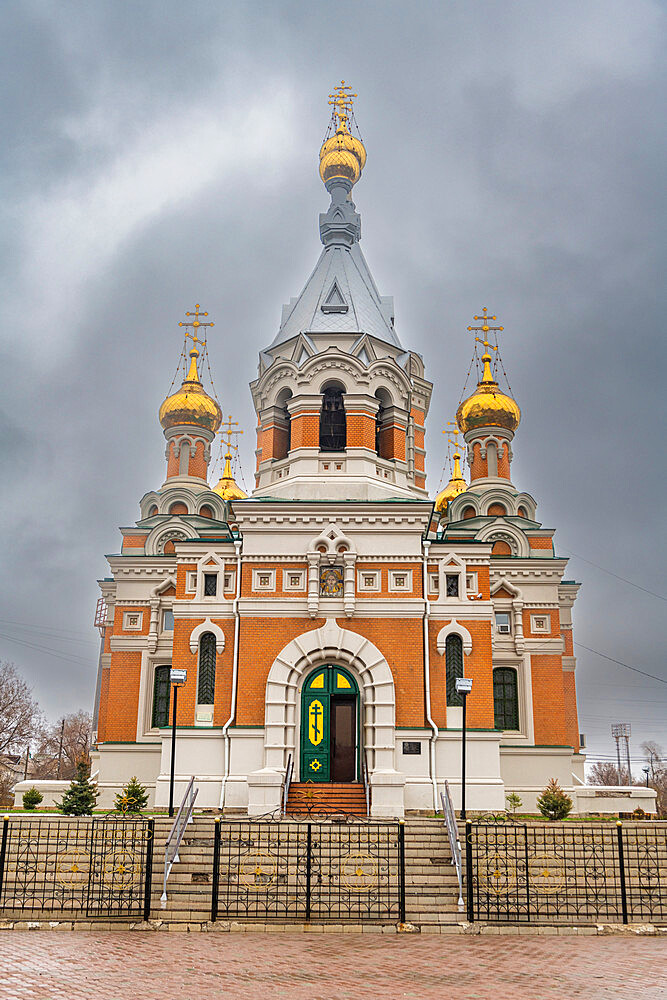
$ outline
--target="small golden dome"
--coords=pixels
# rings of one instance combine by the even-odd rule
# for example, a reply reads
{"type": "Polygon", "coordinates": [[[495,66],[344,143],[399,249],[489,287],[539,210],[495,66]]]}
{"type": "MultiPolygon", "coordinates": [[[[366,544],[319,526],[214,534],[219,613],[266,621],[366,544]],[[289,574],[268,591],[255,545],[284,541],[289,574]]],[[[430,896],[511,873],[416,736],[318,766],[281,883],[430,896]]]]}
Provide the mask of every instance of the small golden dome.
{"type": "Polygon", "coordinates": [[[349,180],[353,185],[358,181],[366,162],[366,150],[361,140],[351,135],[343,125],[339,125],[337,132],[324,142],[320,151],[320,165],[319,170],[322,181],[326,184],[329,180],[339,177],[349,180]]]}
{"type": "Polygon", "coordinates": [[[467,491],[468,485],[462,475],[460,465],[460,454],[455,451],[453,457],[454,465],[453,474],[447,485],[438,495],[435,502],[435,510],[440,513],[445,512],[450,501],[463,492],[467,491]]]}
{"type": "Polygon", "coordinates": [[[225,464],[222,477],[218,483],[212,490],[216,493],[225,501],[231,501],[239,499],[245,499],[247,496],[236,483],[233,477],[231,469],[231,453],[228,452],[225,456],[225,464]]]}
{"type": "Polygon", "coordinates": [[[463,433],[479,428],[498,426],[513,432],[518,427],[521,417],[521,411],[514,399],[501,391],[497,383],[493,378],[490,365],[491,357],[487,352],[482,356],[483,368],[483,375],[474,393],[460,404],[456,416],[457,423],[463,433]]]}
{"type": "Polygon", "coordinates": [[[190,353],[191,363],[187,376],[179,390],[164,400],[159,411],[159,420],[164,429],[179,425],[193,425],[205,428],[213,432],[217,431],[222,421],[222,413],[218,403],[206,393],[200,381],[197,368],[198,351],[194,348],[190,353]]]}

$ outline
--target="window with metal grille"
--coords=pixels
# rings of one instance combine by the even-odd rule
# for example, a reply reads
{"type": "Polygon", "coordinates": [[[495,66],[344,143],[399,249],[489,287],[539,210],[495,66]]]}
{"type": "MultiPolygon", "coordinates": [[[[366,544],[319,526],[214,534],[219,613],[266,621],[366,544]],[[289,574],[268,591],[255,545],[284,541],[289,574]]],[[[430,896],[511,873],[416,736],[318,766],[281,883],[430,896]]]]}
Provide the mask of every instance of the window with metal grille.
{"type": "Polygon", "coordinates": [[[323,394],[320,416],[320,451],[344,451],[346,446],[346,418],[342,390],[335,388],[326,388],[323,394]]]}
{"type": "Polygon", "coordinates": [[[204,596],[216,596],[217,592],[217,573],[204,573],[204,596]]]}
{"type": "Polygon", "coordinates": [[[447,705],[453,707],[463,706],[463,695],[456,691],[456,679],[463,676],[463,649],[461,636],[455,635],[449,635],[446,639],[445,655],[446,663],[446,697],[447,705]]]}
{"type": "Polygon", "coordinates": [[[503,730],[519,730],[518,689],[517,670],[510,668],[498,668],[493,670],[494,712],[494,724],[496,729],[503,730]]]}
{"type": "Polygon", "coordinates": [[[216,638],[212,633],[208,632],[202,635],[200,639],[198,680],[198,705],[211,705],[214,701],[216,661],[216,638]]]}
{"type": "Polygon", "coordinates": [[[155,667],[152,715],[152,726],[158,728],[167,726],[169,722],[170,690],[170,665],[163,665],[155,667]]]}
{"type": "Polygon", "coordinates": [[[449,597],[459,596],[459,574],[446,574],[446,595],[449,597]]]}

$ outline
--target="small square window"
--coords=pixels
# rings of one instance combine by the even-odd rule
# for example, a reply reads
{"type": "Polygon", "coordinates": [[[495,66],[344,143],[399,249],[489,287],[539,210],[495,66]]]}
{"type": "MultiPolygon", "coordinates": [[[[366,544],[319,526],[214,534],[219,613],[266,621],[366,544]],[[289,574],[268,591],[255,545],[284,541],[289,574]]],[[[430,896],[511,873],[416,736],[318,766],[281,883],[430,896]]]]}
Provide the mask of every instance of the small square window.
{"type": "Polygon", "coordinates": [[[270,574],[260,574],[258,578],[259,586],[262,587],[269,587],[270,583],[270,574]]]}
{"type": "Polygon", "coordinates": [[[469,595],[477,595],[478,591],[478,577],[477,572],[471,572],[466,574],[466,589],[469,595]]]}
{"type": "Polygon", "coordinates": [[[531,630],[533,633],[548,634],[551,632],[551,616],[547,614],[548,615],[531,615],[531,630]]]}
{"type": "Polygon", "coordinates": [[[282,570],[283,591],[300,591],[305,589],[305,574],[303,570],[282,570]]]}
{"type": "Polygon", "coordinates": [[[186,592],[191,593],[196,592],[197,586],[197,573],[194,571],[188,571],[186,574],[186,592]]]}
{"type": "Polygon", "coordinates": [[[510,614],[505,612],[499,612],[495,614],[495,623],[497,632],[503,634],[511,634],[511,623],[510,614]]]}
{"type": "Polygon", "coordinates": [[[224,572],[224,592],[228,593],[234,591],[235,587],[235,572],[224,572]]]}
{"type": "Polygon", "coordinates": [[[253,570],[253,590],[266,591],[271,591],[275,590],[275,570],[253,570]]]}
{"type": "Polygon", "coordinates": [[[446,574],[446,597],[459,597],[459,574],[446,574]]]}
{"type": "Polygon", "coordinates": [[[143,621],[143,612],[126,612],[123,616],[123,630],[134,630],[139,631],[142,629],[143,621]]]}
{"type": "Polygon", "coordinates": [[[162,620],[162,631],[173,631],[174,627],[174,615],[173,610],[169,609],[163,611],[162,620]]]}
{"type": "Polygon", "coordinates": [[[412,589],[412,571],[392,571],[389,575],[389,587],[390,591],[408,591],[412,589]]]}
{"type": "Polygon", "coordinates": [[[217,596],[217,587],[218,573],[204,573],[204,589],[203,587],[204,596],[217,596]]]}
{"type": "Polygon", "coordinates": [[[357,574],[357,586],[359,591],[367,592],[370,591],[380,591],[380,576],[379,571],[361,570],[357,574]]]}
{"type": "Polygon", "coordinates": [[[428,573],[428,589],[429,593],[439,594],[439,580],[438,573],[428,573]]]}

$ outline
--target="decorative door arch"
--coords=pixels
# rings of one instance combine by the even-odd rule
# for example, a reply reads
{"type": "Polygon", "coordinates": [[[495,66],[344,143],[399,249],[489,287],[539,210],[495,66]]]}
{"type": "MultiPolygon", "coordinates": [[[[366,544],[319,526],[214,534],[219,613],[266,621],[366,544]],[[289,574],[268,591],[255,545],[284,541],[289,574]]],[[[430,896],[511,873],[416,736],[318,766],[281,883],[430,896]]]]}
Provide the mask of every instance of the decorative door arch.
{"type": "Polygon", "coordinates": [[[356,680],[348,670],[335,664],[324,664],[311,672],[304,682],[301,699],[301,711],[300,768],[302,781],[327,782],[346,782],[358,780],[359,772],[360,719],[359,692],[356,680]]]}

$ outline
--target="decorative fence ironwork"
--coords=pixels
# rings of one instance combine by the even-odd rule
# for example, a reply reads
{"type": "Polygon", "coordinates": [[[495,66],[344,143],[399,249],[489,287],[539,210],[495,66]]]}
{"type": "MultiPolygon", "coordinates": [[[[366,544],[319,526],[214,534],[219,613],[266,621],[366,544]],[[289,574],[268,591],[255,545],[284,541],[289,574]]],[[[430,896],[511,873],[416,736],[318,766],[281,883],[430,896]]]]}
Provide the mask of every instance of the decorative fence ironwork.
{"type": "Polygon", "coordinates": [[[226,918],[335,921],[380,922],[405,922],[405,872],[404,827],[402,823],[340,823],[245,821],[215,821],[211,920],[226,918]]]}
{"type": "Polygon", "coordinates": [[[643,920],[658,920],[667,918],[667,825],[580,824],[504,825],[466,823],[466,879],[468,920],[521,923],[596,922],[600,920],[625,923],[643,920]]]}
{"type": "Polygon", "coordinates": [[[150,911],[154,828],[153,819],[129,819],[124,817],[99,819],[77,818],[4,819],[0,847],[0,911],[7,913],[38,912],[72,916],[120,916],[141,915],[147,921],[150,911]]]}

